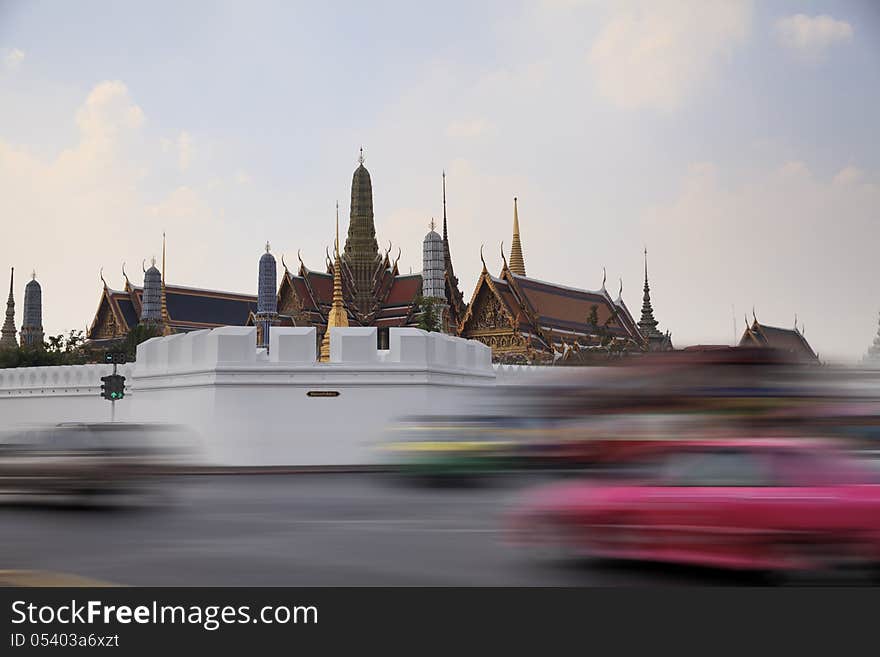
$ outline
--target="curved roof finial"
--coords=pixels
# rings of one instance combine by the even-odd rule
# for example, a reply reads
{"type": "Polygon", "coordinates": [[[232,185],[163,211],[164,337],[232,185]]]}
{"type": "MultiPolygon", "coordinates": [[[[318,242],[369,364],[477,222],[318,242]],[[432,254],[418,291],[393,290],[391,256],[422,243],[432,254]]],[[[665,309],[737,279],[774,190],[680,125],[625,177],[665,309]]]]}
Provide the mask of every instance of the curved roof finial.
{"type": "MultiPolygon", "coordinates": [[[[391,267],[396,268],[397,266],[402,253],[402,251],[400,247],[398,247],[398,254],[394,261],[393,266],[391,267]]],[[[410,270],[411,272],[411,268],[410,266],[410,270]]]]}
{"type": "Polygon", "coordinates": [[[483,250],[484,246],[485,245],[481,244],[480,251],[480,257],[483,267],[483,272],[488,271],[487,268],[485,260],[483,254],[483,250]]]}
{"type": "Polygon", "coordinates": [[[603,275],[602,288],[604,291],[606,285],[607,275],[606,269],[603,265],[603,275]]]}
{"type": "Polygon", "coordinates": [[[794,320],[794,328],[796,332],[798,329],[798,318],[797,313],[795,313],[794,320]]]}
{"type": "Polygon", "coordinates": [[[301,257],[301,249],[297,249],[297,257],[303,270],[307,270],[307,267],[305,266],[303,261],[301,257]]]}
{"type": "Polygon", "coordinates": [[[753,315],[753,317],[755,324],[758,324],[755,311],[755,307],[754,304],[752,309],[753,315]]]}
{"type": "Polygon", "coordinates": [[[146,273],[145,259],[143,259],[142,262],[142,267],[143,273],[146,273]]]}
{"type": "MultiPolygon", "coordinates": [[[[124,277],[126,281],[127,284],[128,282],[128,277],[125,268],[125,261],[123,261],[122,266],[122,272],[124,277]]],[[[35,278],[35,271],[33,274],[33,278],[35,278]]]]}
{"type": "Polygon", "coordinates": [[[105,289],[108,288],[107,282],[106,281],[103,276],[103,267],[101,267],[99,273],[100,280],[101,280],[105,289]]]}
{"type": "Polygon", "coordinates": [[[289,271],[284,258],[284,254],[282,253],[281,257],[282,265],[286,273],[287,272],[289,271]]]}
{"type": "Polygon", "coordinates": [[[744,321],[745,329],[748,330],[749,330],[749,324],[748,320],[747,315],[748,314],[744,313],[744,321]]]}
{"type": "Polygon", "coordinates": [[[503,264],[504,269],[508,269],[508,265],[504,252],[503,245],[503,241],[502,239],[500,247],[501,251],[501,256],[503,264]]]}
{"type": "Polygon", "coordinates": [[[620,277],[619,282],[619,286],[618,299],[622,299],[622,292],[623,286],[622,277],[620,277]]]}

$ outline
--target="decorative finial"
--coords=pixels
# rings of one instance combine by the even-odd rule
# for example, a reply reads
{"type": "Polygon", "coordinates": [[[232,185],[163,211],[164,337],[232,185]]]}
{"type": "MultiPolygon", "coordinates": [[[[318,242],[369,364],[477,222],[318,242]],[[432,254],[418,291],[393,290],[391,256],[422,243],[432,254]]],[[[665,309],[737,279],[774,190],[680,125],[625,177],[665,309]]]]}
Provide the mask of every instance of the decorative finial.
{"type": "Polygon", "coordinates": [[[619,280],[619,288],[618,299],[622,299],[622,289],[623,287],[622,276],[619,280]]]}
{"type": "Polygon", "coordinates": [[[289,271],[284,258],[284,254],[282,253],[281,257],[282,265],[286,273],[287,272],[289,271]]]}
{"type": "MultiPolygon", "coordinates": [[[[32,280],[34,280],[36,279],[36,275],[35,270],[34,268],[32,271],[32,280]]],[[[124,262],[123,264],[123,274],[124,272],[124,262]]]]}
{"type": "Polygon", "coordinates": [[[605,289],[606,279],[607,281],[607,274],[606,269],[603,265],[603,274],[602,289],[605,289]]]}
{"type": "Polygon", "coordinates": [[[435,230],[435,221],[433,217],[432,216],[430,223],[430,230],[433,231],[435,230]]]}
{"type": "Polygon", "coordinates": [[[796,332],[798,329],[798,318],[797,313],[795,313],[794,320],[794,328],[796,332]]]}
{"type": "Polygon", "coordinates": [[[151,265],[154,266],[155,266],[156,262],[156,258],[157,257],[153,256],[151,258],[151,265]]]}
{"type": "Polygon", "coordinates": [[[145,260],[146,259],[142,260],[142,270],[145,274],[147,269],[145,265],[145,260]]]}
{"type": "MultiPolygon", "coordinates": [[[[339,255],[339,248],[338,250],[339,242],[339,204],[337,199],[336,204],[336,229],[335,244],[334,249],[335,247],[335,254],[337,258],[339,255]]],[[[362,158],[362,152],[361,154],[361,160],[362,158]]]]}
{"type": "Polygon", "coordinates": [[[365,159],[363,149],[363,147],[361,147],[359,152],[358,161],[359,165],[363,166],[365,159]]]}
{"type": "Polygon", "coordinates": [[[266,253],[269,253],[270,251],[270,245],[269,241],[267,241],[265,247],[266,253]]]}
{"type": "Polygon", "coordinates": [[[483,271],[488,271],[486,265],[483,254],[483,249],[484,245],[482,244],[481,243],[480,252],[480,256],[483,267],[483,271]]]}
{"type": "Polygon", "coordinates": [[[446,219],[446,194],[445,179],[446,177],[445,172],[445,168],[442,172],[442,191],[443,211],[444,223],[446,219]]]}
{"type": "Polygon", "coordinates": [[[107,283],[103,276],[103,267],[101,267],[99,273],[100,280],[102,281],[104,288],[108,287],[107,283]]]}
{"type": "Polygon", "coordinates": [[[755,324],[759,323],[757,321],[755,310],[755,308],[754,304],[752,309],[753,315],[753,317],[755,324]]]}
{"type": "Polygon", "coordinates": [[[503,265],[504,269],[508,269],[508,264],[504,253],[503,244],[503,239],[500,244],[501,258],[502,256],[503,265]]]}
{"type": "Polygon", "coordinates": [[[307,269],[305,266],[303,261],[301,257],[301,249],[297,249],[297,256],[300,263],[301,267],[303,270],[307,269]]]}

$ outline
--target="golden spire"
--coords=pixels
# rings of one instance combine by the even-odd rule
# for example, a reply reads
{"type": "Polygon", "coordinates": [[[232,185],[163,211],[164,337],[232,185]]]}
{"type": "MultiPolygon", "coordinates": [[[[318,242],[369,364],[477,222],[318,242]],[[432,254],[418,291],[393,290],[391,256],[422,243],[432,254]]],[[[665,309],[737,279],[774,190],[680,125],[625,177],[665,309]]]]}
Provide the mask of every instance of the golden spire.
{"type": "Polygon", "coordinates": [[[169,325],[169,317],[167,308],[166,291],[166,236],[163,230],[162,264],[161,279],[161,313],[163,334],[167,335],[171,333],[169,325]]]}
{"type": "Polygon", "coordinates": [[[334,254],[333,279],[333,292],[332,305],[328,317],[327,328],[323,337],[320,349],[320,362],[326,362],[330,361],[330,349],[331,329],[335,327],[348,327],[348,321],[347,312],[344,306],[341,273],[341,264],[339,250],[339,228],[338,201],[336,207],[336,234],[334,254]]]}
{"type": "Polygon", "coordinates": [[[514,210],[513,237],[510,255],[510,259],[509,268],[512,273],[522,276],[526,275],[522,251],[518,218],[517,198],[515,196],[514,201],[514,210]]]}

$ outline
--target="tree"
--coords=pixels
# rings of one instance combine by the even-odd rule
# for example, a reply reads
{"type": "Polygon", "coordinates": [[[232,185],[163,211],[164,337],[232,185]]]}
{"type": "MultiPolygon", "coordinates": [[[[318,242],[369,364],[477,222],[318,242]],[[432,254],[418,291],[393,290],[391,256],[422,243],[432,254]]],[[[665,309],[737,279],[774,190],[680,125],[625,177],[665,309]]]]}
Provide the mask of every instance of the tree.
{"type": "Polygon", "coordinates": [[[129,331],[126,337],[119,346],[120,351],[126,352],[126,358],[129,362],[133,362],[136,358],[136,352],[138,344],[155,337],[159,337],[163,335],[162,328],[154,324],[149,324],[139,323],[129,331]]]}
{"type": "Polygon", "coordinates": [[[440,319],[438,315],[437,303],[436,299],[419,296],[416,300],[418,311],[420,313],[417,326],[423,330],[431,332],[440,332],[440,319]]]}
{"type": "Polygon", "coordinates": [[[48,337],[41,346],[10,347],[0,351],[0,367],[4,368],[48,366],[82,364],[89,362],[90,355],[84,346],[85,342],[83,332],[70,330],[67,335],[61,334],[48,337]]]}

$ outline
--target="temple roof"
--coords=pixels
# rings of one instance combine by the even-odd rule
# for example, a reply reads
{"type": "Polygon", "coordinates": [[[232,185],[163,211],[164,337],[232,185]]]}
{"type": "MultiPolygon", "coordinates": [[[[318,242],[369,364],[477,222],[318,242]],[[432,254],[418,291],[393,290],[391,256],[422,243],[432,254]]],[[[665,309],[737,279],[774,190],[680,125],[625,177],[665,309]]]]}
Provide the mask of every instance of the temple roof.
{"type": "Polygon", "coordinates": [[[818,356],[812,349],[801,332],[797,329],[787,329],[761,324],[755,319],[752,325],[747,327],[739,343],[740,347],[753,346],[768,347],[791,352],[797,356],[812,360],[818,360],[818,356]]]}
{"type": "MultiPolygon", "coordinates": [[[[167,303],[169,325],[172,329],[185,331],[227,325],[245,325],[250,312],[256,312],[256,296],[227,292],[172,285],[166,285],[165,291],[167,303]]],[[[128,290],[116,290],[105,288],[99,311],[104,304],[108,305],[111,313],[129,330],[139,323],[139,315],[137,309],[142,303],[143,287],[127,286],[128,290]]],[[[89,332],[90,339],[97,323],[97,314],[89,332]]]]}
{"type": "Polygon", "coordinates": [[[587,334],[595,329],[587,323],[593,306],[596,306],[598,325],[603,327],[614,311],[617,308],[618,319],[606,328],[610,334],[621,337],[632,337],[636,325],[624,303],[616,304],[610,299],[605,290],[593,291],[568,287],[518,275],[512,274],[514,280],[535,313],[541,326],[587,334]]]}

